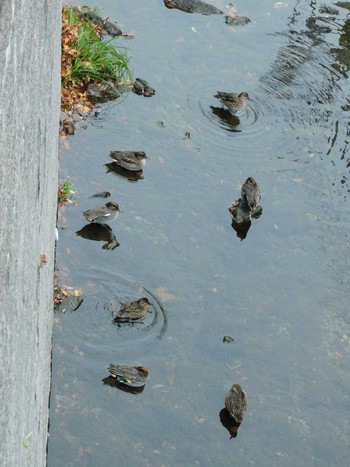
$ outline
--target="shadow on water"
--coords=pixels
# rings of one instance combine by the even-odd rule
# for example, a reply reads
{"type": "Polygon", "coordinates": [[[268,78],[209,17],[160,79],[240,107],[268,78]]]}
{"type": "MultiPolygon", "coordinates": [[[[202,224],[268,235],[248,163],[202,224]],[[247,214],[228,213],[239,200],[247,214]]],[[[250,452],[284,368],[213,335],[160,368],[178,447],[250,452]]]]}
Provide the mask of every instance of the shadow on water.
{"type": "Polygon", "coordinates": [[[219,416],[222,426],[226,428],[230,435],[230,439],[236,438],[238,434],[238,430],[241,424],[241,423],[236,422],[233,418],[232,419],[225,408],[224,408],[220,410],[219,416]]]}
{"type": "Polygon", "coordinates": [[[81,237],[87,239],[95,241],[102,241],[107,242],[102,247],[102,249],[113,250],[120,245],[110,226],[106,224],[92,223],[84,226],[83,228],[76,232],[76,235],[81,237]]]}
{"type": "Polygon", "coordinates": [[[127,393],[134,394],[139,394],[143,392],[144,388],[144,386],[138,387],[134,387],[126,386],[120,383],[119,383],[117,379],[111,376],[110,376],[103,378],[102,381],[104,384],[109,386],[113,388],[116,388],[127,393]]]}
{"type": "Polygon", "coordinates": [[[130,171],[125,169],[114,162],[110,162],[112,163],[107,163],[104,165],[108,168],[107,173],[113,173],[117,175],[125,178],[131,181],[135,182],[139,180],[144,178],[142,174],[143,174],[143,170],[135,171],[130,171]]]}
{"type": "Polygon", "coordinates": [[[238,116],[234,115],[233,115],[227,110],[221,107],[218,107],[210,106],[210,108],[214,116],[218,117],[218,118],[221,123],[221,128],[225,128],[229,131],[234,132],[240,132],[241,130],[237,128],[240,124],[240,120],[238,116]]]}

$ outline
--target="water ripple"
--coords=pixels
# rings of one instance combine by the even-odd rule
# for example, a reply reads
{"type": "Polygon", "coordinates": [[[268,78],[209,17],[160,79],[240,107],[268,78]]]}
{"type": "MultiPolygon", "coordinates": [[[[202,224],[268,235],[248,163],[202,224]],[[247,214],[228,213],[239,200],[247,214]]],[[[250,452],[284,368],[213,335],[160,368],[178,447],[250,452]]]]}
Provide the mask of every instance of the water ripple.
{"type": "MultiPolygon", "coordinates": [[[[187,98],[187,103],[193,118],[192,125],[197,127],[202,139],[206,140],[212,144],[217,144],[221,145],[222,136],[239,139],[244,138],[246,147],[246,138],[256,140],[259,136],[267,131],[276,124],[280,107],[274,108],[270,100],[252,90],[247,87],[250,98],[245,108],[232,115],[214,96],[218,89],[217,83],[203,82],[203,88],[200,87],[198,82],[193,88],[187,98]]],[[[243,90],[236,89],[220,86],[220,90],[228,92],[239,92],[243,90]]]]}
{"type": "Polygon", "coordinates": [[[137,349],[154,341],[162,339],[167,329],[167,312],[162,303],[153,292],[132,278],[113,273],[109,273],[108,281],[101,279],[99,271],[89,271],[89,280],[86,284],[84,296],[84,319],[88,325],[88,332],[81,336],[80,346],[93,350],[93,354],[116,353],[122,353],[131,347],[137,349]],[[115,324],[113,320],[122,303],[138,299],[143,296],[147,297],[150,301],[149,314],[145,319],[123,324],[115,324]]]}

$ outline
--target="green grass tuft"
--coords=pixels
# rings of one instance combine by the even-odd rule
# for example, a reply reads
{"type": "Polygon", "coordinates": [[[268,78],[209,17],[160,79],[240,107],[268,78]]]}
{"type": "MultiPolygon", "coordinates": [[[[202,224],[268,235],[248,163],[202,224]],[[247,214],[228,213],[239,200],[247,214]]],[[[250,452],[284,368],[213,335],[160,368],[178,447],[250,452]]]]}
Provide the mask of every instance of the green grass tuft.
{"type": "Polygon", "coordinates": [[[92,23],[88,21],[81,21],[81,16],[73,9],[67,10],[69,23],[73,26],[77,23],[78,29],[78,39],[71,44],[75,57],[73,58],[70,72],[63,77],[63,82],[65,85],[81,81],[85,82],[100,82],[108,80],[119,81],[132,80],[132,74],[129,68],[129,63],[130,59],[127,55],[127,49],[113,45],[114,39],[108,40],[101,40],[92,23]]]}
{"type": "Polygon", "coordinates": [[[70,200],[75,193],[73,189],[73,185],[69,179],[68,177],[59,187],[58,192],[58,202],[62,204],[67,202],[71,202],[70,200]]]}

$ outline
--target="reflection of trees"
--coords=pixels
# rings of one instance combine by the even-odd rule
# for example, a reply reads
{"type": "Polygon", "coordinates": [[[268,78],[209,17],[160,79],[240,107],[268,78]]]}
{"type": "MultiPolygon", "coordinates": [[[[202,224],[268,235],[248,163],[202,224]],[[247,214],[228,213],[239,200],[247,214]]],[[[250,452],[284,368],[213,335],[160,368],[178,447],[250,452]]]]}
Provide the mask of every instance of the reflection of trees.
{"type": "MultiPolygon", "coordinates": [[[[340,72],[347,76],[347,73],[350,67],[350,20],[346,19],[340,30],[339,45],[342,47],[338,48],[332,48],[331,53],[333,54],[337,61],[333,66],[340,72]]],[[[350,11],[350,2],[339,2],[337,5],[350,11]]]]}
{"type": "MultiPolygon", "coordinates": [[[[331,157],[336,153],[336,160],[332,160],[334,165],[341,163],[341,169],[349,173],[350,164],[347,141],[350,135],[347,112],[350,108],[347,79],[350,66],[350,18],[340,19],[341,14],[345,9],[350,10],[350,2],[339,2],[335,5],[342,10],[323,5],[318,6],[316,1],[311,1],[307,4],[297,1],[288,22],[288,31],[278,34],[287,41],[278,51],[276,59],[272,64],[270,69],[261,79],[268,97],[270,107],[275,107],[277,113],[282,113],[284,118],[292,128],[297,128],[312,135],[319,135],[326,140],[326,150],[322,148],[319,152],[321,160],[326,155],[331,157]],[[334,39],[337,35],[339,47],[334,47],[334,39]],[[287,102],[284,106],[281,101],[287,102]]],[[[342,187],[346,186],[348,192],[347,177],[343,175],[339,181],[342,187]]]]}
{"type": "Polygon", "coordinates": [[[315,11],[315,2],[310,2],[310,13],[298,8],[299,4],[294,8],[288,24],[290,30],[279,34],[287,39],[287,44],[279,49],[277,57],[270,70],[262,79],[265,83],[267,81],[276,92],[277,97],[292,99],[296,97],[308,96],[309,106],[313,99],[317,103],[332,102],[334,93],[334,87],[339,79],[339,75],[328,68],[329,64],[329,46],[323,36],[332,31],[330,25],[335,26],[336,16],[331,16],[327,14],[316,16],[315,11]],[[305,17],[305,25],[297,24],[305,17]],[[294,88],[289,85],[293,84],[294,88]]]}
{"type": "MultiPolygon", "coordinates": [[[[344,22],[340,30],[339,42],[340,48],[332,48],[331,52],[335,57],[337,61],[334,67],[339,71],[344,74],[345,77],[348,77],[347,73],[350,67],[350,19],[347,18],[344,22]]],[[[341,152],[341,160],[345,165],[347,169],[350,169],[350,159],[347,155],[348,149],[348,144],[345,140],[343,149],[341,152]]],[[[342,185],[347,187],[347,192],[349,192],[348,177],[343,175],[340,181],[342,185]]],[[[350,10],[350,2],[338,2],[337,6],[350,10]]],[[[349,111],[350,109],[349,100],[342,107],[344,112],[349,111]]],[[[346,134],[348,138],[350,135],[350,131],[349,124],[347,124],[347,130],[346,134]]]]}

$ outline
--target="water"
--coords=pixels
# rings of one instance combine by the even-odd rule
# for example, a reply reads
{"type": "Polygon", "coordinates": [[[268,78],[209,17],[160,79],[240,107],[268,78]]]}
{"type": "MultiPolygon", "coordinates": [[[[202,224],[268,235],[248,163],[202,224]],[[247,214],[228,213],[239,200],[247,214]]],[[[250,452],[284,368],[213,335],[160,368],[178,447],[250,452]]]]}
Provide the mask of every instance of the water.
{"type": "MultiPolygon", "coordinates": [[[[61,284],[83,289],[84,302],[74,314],[55,314],[49,453],[49,466],[167,465],[257,465],[262,466],[347,465],[350,452],[349,431],[349,368],[350,322],[348,315],[349,263],[349,99],[346,9],[340,7],[338,16],[319,13],[320,2],[298,2],[279,9],[270,1],[236,3],[239,14],[252,18],[250,25],[230,30],[220,16],[203,16],[165,9],[161,0],[112,2],[107,0],[98,2],[103,14],[118,21],[124,31],[135,30],[134,39],[117,41],[129,48],[135,77],[145,78],[157,91],[152,99],[129,94],[125,99],[104,105],[99,115],[61,146],[61,179],[69,175],[76,191],[76,203],[61,210],[57,265],[61,284]],[[111,227],[120,245],[112,251],[102,249],[103,243],[75,236],[84,225],[81,212],[104,202],[89,196],[108,189],[123,211],[111,227]],[[262,216],[254,220],[243,242],[232,228],[228,206],[240,195],[240,186],[248,176],[255,176],[262,190],[262,216]],[[135,395],[102,384],[110,362],[145,366],[151,371],[143,393],[135,395]],[[242,384],[249,397],[248,411],[235,439],[219,422],[225,394],[233,382],[242,384]],[[141,179],[134,183],[108,172],[105,166],[110,150],[144,150],[149,157],[141,179]],[[145,288],[155,297],[149,323],[130,327],[118,327],[111,322],[119,302],[146,296],[145,288]],[[218,91],[248,91],[251,101],[237,122],[222,114],[221,105],[213,96],[218,91]],[[230,345],[221,341],[226,334],[235,339],[230,345]]],[[[213,0],[211,4],[223,8],[224,2],[213,0]]]]}

